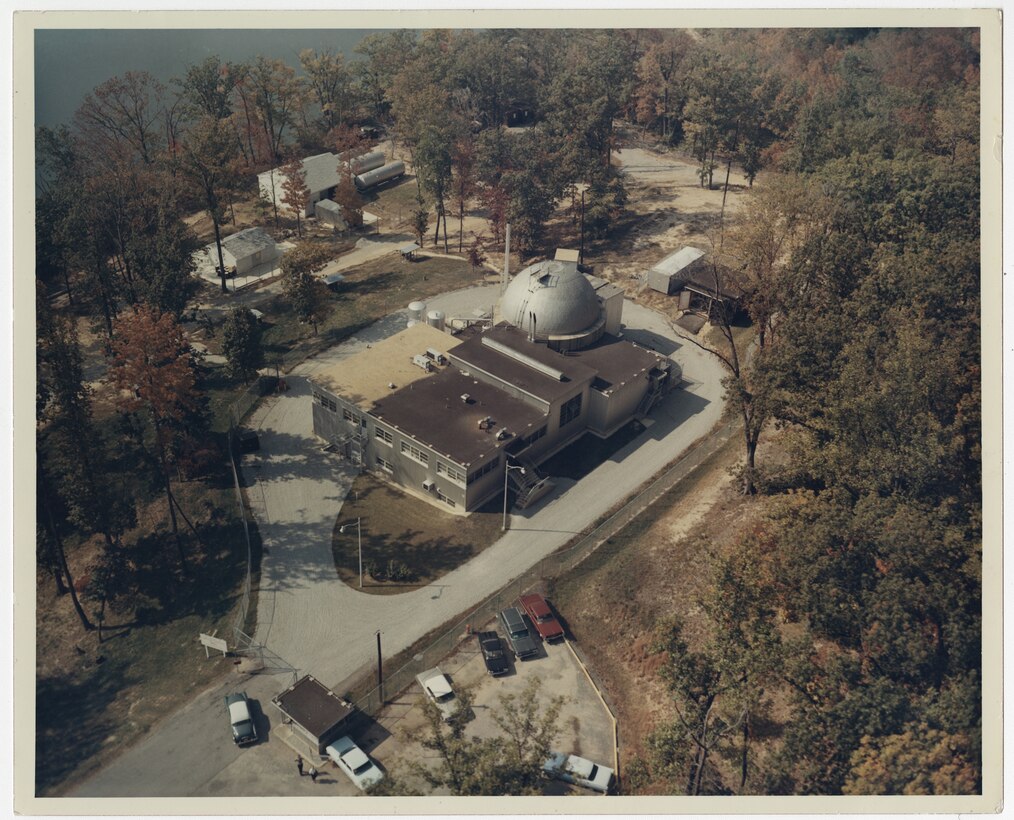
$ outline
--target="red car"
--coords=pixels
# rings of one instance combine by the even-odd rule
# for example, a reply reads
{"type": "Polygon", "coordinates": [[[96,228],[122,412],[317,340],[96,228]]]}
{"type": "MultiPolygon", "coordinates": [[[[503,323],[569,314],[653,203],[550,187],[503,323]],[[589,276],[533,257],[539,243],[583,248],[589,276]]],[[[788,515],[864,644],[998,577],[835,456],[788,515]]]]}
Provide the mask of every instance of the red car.
{"type": "Polygon", "coordinates": [[[563,639],[564,631],[543,597],[537,594],[531,594],[520,597],[519,603],[532,622],[536,630],[544,641],[563,639]]]}

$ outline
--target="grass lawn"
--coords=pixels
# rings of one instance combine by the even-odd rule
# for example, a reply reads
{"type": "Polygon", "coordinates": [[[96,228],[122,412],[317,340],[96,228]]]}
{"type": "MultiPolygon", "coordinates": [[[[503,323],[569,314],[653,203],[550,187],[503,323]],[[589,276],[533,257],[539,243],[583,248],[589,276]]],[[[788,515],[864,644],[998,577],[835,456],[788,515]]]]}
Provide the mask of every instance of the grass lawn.
{"type": "Polygon", "coordinates": [[[361,517],[363,564],[364,568],[363,591],[376,594],[399,593],[430,583],[474,557],[500,537],[502,520],[502,501],[496,499],[466,517],[445,512],[365,472],[356,479],[346,499],[332,535],[332,550],[338,575],[347,585],[359,587],[359,556],[355,520],[361,517]],[[376,565],[385,571],[390,561],[402,562],[412,575],[410,580],[396,582],[372,578],[366,568],[376,565]],[[339,524],[352,521],[353,525],[340,534],[339,524]]]}

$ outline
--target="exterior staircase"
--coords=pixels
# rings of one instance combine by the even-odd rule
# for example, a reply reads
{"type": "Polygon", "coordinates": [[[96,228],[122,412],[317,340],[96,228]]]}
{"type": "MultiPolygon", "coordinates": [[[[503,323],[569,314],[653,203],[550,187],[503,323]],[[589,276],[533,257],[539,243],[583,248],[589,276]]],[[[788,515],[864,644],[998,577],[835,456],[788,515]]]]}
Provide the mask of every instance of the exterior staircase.
{"type": "Polygon", "coordinates": [[[547,493],[555,486],[548,476],[541,476],[533,463],[528,459],[513,457],[514,467],[519,466],[524,470],[512,469],[508,470],[509,481],[516,494],[515,508],[520,509],[525,509],[547,493]]]}

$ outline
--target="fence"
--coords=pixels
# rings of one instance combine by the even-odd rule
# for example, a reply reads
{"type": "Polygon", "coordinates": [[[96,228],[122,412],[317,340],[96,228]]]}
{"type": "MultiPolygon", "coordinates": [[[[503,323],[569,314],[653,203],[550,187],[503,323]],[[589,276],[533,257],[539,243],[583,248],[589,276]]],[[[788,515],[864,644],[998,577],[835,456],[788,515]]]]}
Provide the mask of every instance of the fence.
{"type": "Polygon", "coordinates": [[[252,646],[252,641],[247,634],[249,611],[252,587],[253,553],[249,524],[236,461],[236,454],[238,450],[237,429],[259,400],[264,395],[277,384],[277,380],[269,377],[260,377],[243,392],[230,408],[230,426],[228,432],[228,449],[238,509],[243,528],[247,552],[246,571],[240,605],[233,627],[235,645],[240,648],[246,648],[252,646]]]}
{"type": "MultiPolygon", "coordinates": [[[[413,683],[417,674],[438,664],[467,636],[470,627],[476,628],[496,617],[498,612],[514,603],[520,596],[547,579],[555,578],[572,571],[596,550],[619,551],[624,543],[611,540],[627,525],[726,443],[740,429],[733,421],[720,423],[711,435],[696,443],[673,465],[570,548],[545,557],[523,574],[513,579],[457,621],[424,649],[413,655],[412,659],[390,674],[385,671],[384,687],[374,687],[355,700],[356,707],[374,717],[385,704],[386,696],[402,691],[413,683]]],[[[364,687],[364,680],[370,680],[367,672],[350,690],[355,693],[364,687]]]]}

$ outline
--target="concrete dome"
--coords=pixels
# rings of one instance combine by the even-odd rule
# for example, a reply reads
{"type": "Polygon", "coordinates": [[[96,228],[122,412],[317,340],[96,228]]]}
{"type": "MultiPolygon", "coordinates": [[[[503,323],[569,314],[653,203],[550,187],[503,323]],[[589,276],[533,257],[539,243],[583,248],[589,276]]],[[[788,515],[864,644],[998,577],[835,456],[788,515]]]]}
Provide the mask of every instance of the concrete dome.
{"type": "Polygon", "coordinates": [[[601,310],[594,288],[574,263],[552,260],[536,263],[517,274],[506,289],[501,304],[501,314],[504,320],[528,333],[535,314],[535,333],[538,338],[579,334],[598,322],[601,310]]]}

